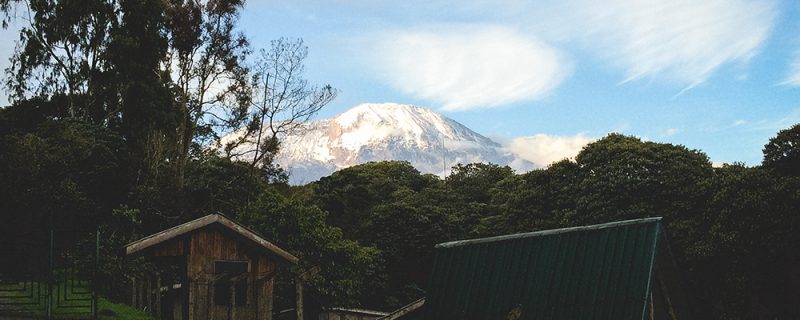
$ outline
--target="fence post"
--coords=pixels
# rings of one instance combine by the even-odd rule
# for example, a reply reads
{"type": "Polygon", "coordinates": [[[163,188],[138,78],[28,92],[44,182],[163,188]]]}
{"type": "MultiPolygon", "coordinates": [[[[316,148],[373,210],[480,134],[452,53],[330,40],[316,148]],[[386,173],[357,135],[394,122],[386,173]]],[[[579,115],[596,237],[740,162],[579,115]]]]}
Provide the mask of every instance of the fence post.
{"type": "Polygon", "coordinates": [[[157,276],[156,281],[156,295],[155,300],[156,298],[156,304],[154,308],[156,319],[161,319],[161,288],[162,284],[161,279],[161,273],[157,271],[156,276],[157,276]]]}
{"type": "Polygon", "coordinates": [[[92,287],[93,311],[93,319],[98,320],[98,312],[99,306],[98,299],[98,278],[98,270],[100,261],[100,252],[99,248],[100,238],[100,228],[98,228],[96,232],[95,260],[93,271],[92,282],[92,287]]]}
{"type": "Polygon", "coordinates": [[[52,306],[53,284],[53,277],[54,279],[53,271],[53,261],[54,231],[51,227],[50,233],[49,254],[48,270],[47,277],[47,286],[46,307],[47,309],[46,314],[48,320],[52,319],[52,306]]]}

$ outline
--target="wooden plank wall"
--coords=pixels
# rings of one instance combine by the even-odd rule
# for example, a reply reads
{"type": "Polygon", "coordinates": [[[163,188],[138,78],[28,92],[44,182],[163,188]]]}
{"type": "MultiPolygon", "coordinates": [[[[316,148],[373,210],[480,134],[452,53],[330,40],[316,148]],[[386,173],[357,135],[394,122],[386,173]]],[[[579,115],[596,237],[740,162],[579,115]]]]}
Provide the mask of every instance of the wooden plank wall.
{"type": "MultiPolygon", "coordinates": [[[[201,230],[192,234],[190,240],[187,261],[187,271],[191,283],[189,295],[189,319],[209,319],[214,320],[229,319],[233,310],[228,306],[215,306],[213,297],[214,285],[214,261],[249,261],[249,268],[247,298],[247,306],[234,306],[236,319],[247,320],[271,319],[273,277],[275,270],[275,262],[236,241],[219,230],[211,228],[201,230]]],[[[185,250],[176,246],[169,249],[174,251],[185,250]]]]}
{"type": "Polygon", "coordinates": [[[161,285],[161,275],[157,273],[153,274],[146,274],[130,278],[132,287],[131,290],[131,306],[137,309],[146,311],[154,315],[161,315],[161,297],[159,289],[161,285]]]}

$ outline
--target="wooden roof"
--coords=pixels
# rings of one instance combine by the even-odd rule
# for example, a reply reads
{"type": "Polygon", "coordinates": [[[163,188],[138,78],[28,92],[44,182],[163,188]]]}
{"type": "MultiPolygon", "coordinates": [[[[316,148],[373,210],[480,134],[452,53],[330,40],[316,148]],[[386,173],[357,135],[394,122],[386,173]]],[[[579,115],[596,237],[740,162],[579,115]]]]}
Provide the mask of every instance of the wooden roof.
{"type": "Polygon", "coordinates": [[[125,246],[126,255],[131,255],[174,238],[213,224],[217,224],[222,226],[248,240],[259,247],[266,250],[291,263],[297,264],[298,258],[277,246],[265,240],[252,231],[220,214],[211,214],[185,223],[149,236],[140,239],[125,246]]]}

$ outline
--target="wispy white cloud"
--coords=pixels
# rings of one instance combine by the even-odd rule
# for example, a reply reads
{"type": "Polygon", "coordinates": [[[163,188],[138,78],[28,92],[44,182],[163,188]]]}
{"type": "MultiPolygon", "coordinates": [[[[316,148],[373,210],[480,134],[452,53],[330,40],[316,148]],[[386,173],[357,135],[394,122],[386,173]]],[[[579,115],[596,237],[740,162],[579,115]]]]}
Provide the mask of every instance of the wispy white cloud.
{"type": "Polygon", "coordinates": [[[556,88],[571,70],[567,61],[557,49],[537,39],[505,27],[480,25],[448,25],[413,31],[386,31],[377,36],[377,49],[372,52],[372,63],[384,79],[397,88],[418,98],[425,99],[449,111],[495,107],[521,101],[540,99],[556,88]]]}
{"type": "Polygon", "coordinates": [[[669,128],[665,130],[664,135],[668,136],[672,136],[678,133],[680,131],[676,128],[669,128]]]}
{"type": "MultiPolygon", "coordinates": [[[[511,9],[485,1],[476,1],[430,22],[412,21],[402,29],[387,29],[380,27],[368,40],[370,50],[360,50],[370,56],[367,60],[386,83],[406,93],[451,111],[507,105],[515,102],[537,100],[552,92],[572,71],[570,60],[566,56],[582,57],[586,53],[620,73],[622,83],[641,79],[676,84],[683,87],[678,95],[706,81],[721,67],[733,64],[744,65],[758,53],[770,35],[778,15],[777,0],[604,0],[542,0],[534,3],[514,1],[511,9]],[[461,25],[449,23],[459,17],[476,19],[484,24],[461,25]]],[[[786,79],[787,84],[800,85],[800,53],[790,77],[786,79]]]]}
{"type": "Polygon", "coordinates": [[[533,136],[519,137],[515,138],[508,143],[507,149],[519,158],[532,163],[537,167],[544,167],[552,163],[560,160],[573,158],[581,151],[583,147],[595,140],[581,133],[574,136],[559,136],[542,134],[538,134],[533,136]]]}
{"type": "Polygon", "coordinates": [[[652,0],[648,1],[624,0],[595,1],[590,0],[567,1],[578,9],[572,19],[584,30],[582,39],[616,65],[625,70],[625,82],[645,77],[664,77],[691,87],[706,81],[711,74],[722,65],[733,62],[745,62],[757,53],[770,32],[777,14],[775,1],[721,0],[652,0]]]}
{"type": "Polygon", "coordinates": [[[786,129],[796,124],[800,123],[800,108],[797,107],[782,114],[766,117],[750,119],[739,119],[729,122],[710,124],[701,128],[701,131],[707,133],[734,132],[740,134],[750,132],[765,132],[769,134],[774,134],[781,130],[786,129]]]}
{"type": "Polygon", "coordinates": [[[800,108],[796,108],[788,113],[778,117],[749,121],[740,120],[735,122],[734,126],[743,130],[754,131],[766,131],[772,133],[776,133],[781,130],[790,128],[792,126],[800,122],[800,108]]]}
{"type": "Polygon", "coordinates": [[[781,85],[796,86],[800,86],[800,48],[795,53],[793,57],[793,61],[791,62],[789,67],[789,71],[784,80],[780,83],[781,85]]]}

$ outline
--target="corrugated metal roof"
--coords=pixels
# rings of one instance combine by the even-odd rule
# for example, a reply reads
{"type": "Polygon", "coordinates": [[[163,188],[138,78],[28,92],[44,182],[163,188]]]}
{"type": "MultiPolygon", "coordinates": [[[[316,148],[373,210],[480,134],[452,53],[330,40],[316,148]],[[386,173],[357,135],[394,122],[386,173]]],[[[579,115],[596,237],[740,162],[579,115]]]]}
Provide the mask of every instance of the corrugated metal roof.
{"type": "Polygon", "coordinates": [[[355,308],[331,307],[333,308],[324,308],[323,311],[335,311],[348,313],[352,314],[363,315],[374,316],[381,317],[386,316],[390,313],[380,311],[357,308],[355,308]]]}
{"type": "Polygon", "coordinates": [[[451,242],[437,245],[431,279],[425,306],[425,319],[483,320],[488,319],[644,319],[646,315],[655,254],[661,218],[646,218],[591,226],[553,230],[489,238],[451,242]]]}

